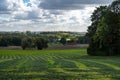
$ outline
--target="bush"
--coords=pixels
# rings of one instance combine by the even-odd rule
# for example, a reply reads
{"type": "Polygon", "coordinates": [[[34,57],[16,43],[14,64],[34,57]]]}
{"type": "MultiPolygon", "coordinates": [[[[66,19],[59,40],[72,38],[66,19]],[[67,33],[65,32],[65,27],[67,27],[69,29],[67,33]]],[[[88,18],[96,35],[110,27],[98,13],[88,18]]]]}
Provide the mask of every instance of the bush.
{"type": "Polygon", "coordinates": [[[87,51],[88,55],[95,56],[108,56],[109,55],[107,51],[99,50],[92,48],[88,47],[90,48],[87,48],[87,51]]]}
{"type": "Polygon", "coordinates": [[[21,44],[21,38],[16,36],[17,37],[11,37],[12,39],[11,44],[15,46],[20,46],[21,44]]]}
{"type": "Polygon", "coordinates": [[[42,50],[43,48],[47,48],[48,46],[48,41],[42,38],[38,37],[39,38],[35,38],[35,46],[36,46],[38,50],[42,50]]]}
{"type": "Polygon", "coordinates": [[[61,38],[60,43],[64,45],[66,44],[66,38],[62,37],[64,38],[61,38]]]}
{"type": "Polygon", "coordinates": [[[0,37],[0,46],[5,47],[9,46],[8,45],[8,43],[6,39],[7,38],[2,37],[1,39],[0,37]]]}
{"type": "Polygon", "coordinates": [[[21,42],[21,46],[24,51],[26,48],[30,48],[32,45],[32,39],[30,38],[23,38],[21,42]]]}

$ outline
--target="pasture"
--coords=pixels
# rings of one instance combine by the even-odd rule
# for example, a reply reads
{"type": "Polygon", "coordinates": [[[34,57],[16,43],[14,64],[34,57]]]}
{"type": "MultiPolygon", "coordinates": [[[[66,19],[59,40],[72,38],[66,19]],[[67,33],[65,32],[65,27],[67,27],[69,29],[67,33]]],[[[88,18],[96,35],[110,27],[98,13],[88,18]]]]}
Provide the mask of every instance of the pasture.
{"type": "Polygon", "coordinates": [[[40,51],[34,50],[24,50],[26,51],[20,50],[0,50],[0,80],[120,80],[120,57],[118,56],[112,56],[106,57],[100,56],[102,57],[94,56],[88,56],[86,50],[87,49],[76,49],[72,50],[44,50],[40,51]]]}

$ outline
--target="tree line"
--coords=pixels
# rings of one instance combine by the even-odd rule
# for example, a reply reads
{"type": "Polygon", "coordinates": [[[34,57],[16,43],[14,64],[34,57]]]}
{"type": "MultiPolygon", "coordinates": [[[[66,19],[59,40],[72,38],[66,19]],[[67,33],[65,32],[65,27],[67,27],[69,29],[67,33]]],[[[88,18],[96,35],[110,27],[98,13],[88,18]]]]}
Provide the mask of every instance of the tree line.
{"type": "Polygon", "coordinates": [[[108,6],[101,6],[96,8],[96,9],[91,16],[91,18],[92,24],[88,27],[88,31],[86,35],[88,37],[89,41],[89,46],[87,50],[87,53],[90,55],[100,55],[105,56],[120,55],[120,49],[119,51],[120,47],[120,0],[115,0],[117,1],[111,2],[113,3],[108,6]]]}
{"type": "Polygon", "coordinates": [[[31,49],[29,48],[36,48],[40,50],[41,50],[48,47],[49,46],[48,44],[52,43],[56,44],[58,43],[64,45],[70,43],[83,44],[87,44],[88,42],[88,40],[86,36],[78,34],[79,33],[65,32],[33,32],[27,31],[25,32],[0,32],[0,45],[1,47],[14,46],[21,46],[23,50],[27,49],[27,48],[31,49]]]}

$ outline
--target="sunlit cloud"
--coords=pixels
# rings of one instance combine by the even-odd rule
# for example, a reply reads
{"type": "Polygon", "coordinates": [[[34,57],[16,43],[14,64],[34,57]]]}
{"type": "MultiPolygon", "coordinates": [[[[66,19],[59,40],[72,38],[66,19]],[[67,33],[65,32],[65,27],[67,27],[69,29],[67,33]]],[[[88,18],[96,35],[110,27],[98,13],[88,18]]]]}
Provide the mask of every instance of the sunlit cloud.
{"type": "Polygon", "coordinates": [[[87,27],[90,25],[91,21],[90,22],[90,17],[92,13],[95,9],[95,7],[102,5],[109,4],[114,0],[90,0],[92,1],[88,0],[1,0],[0,3],[0,31],[24,31],[28,30],[33,31],[78,31],[83,32],[87,31],[87,27]]]}

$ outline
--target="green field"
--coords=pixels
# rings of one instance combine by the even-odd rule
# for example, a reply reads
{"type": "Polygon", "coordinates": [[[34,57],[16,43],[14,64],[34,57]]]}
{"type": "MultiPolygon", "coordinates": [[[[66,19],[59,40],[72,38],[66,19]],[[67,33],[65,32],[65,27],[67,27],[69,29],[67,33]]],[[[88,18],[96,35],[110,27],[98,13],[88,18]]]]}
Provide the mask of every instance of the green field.
{"type": "Polygon", "coordinates": [[[28,50],[24,51],[20,50],[0,50],[0,80],[120,80],[120,57],[105,57],[89,56],[86,54],[86,50],[84,49],[80,49],[82,50],[45,50],[41,51],[33,50],[28,50]]]}

